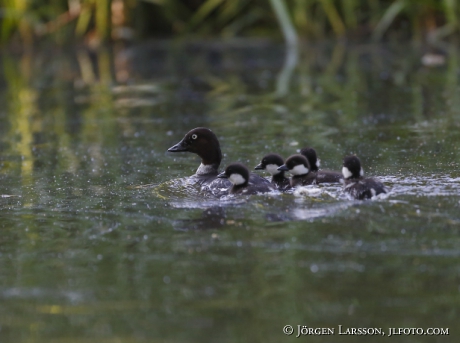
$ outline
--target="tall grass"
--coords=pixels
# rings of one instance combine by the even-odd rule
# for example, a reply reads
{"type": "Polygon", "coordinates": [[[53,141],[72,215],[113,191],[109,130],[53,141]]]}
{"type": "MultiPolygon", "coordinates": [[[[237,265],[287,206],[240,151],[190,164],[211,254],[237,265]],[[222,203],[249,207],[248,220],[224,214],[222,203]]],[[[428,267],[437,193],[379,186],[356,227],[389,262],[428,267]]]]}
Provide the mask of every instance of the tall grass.
{"type": "Polygon", "coordinates": [[[328,36],[350,36],[371,37],[375,40],[380,40],[390,33],[401,33],[407,38],[425,38],[433,40],[460,33],[460,6],[458,0],[194,0],[4,0],[0,5],[0,38],[3,43],[15,40],[30,43],[39,38],[48,37],[57,41],[66,41],[81,37],[85,39],[101,41],[111,39],[156,36],[175,36],[192,35],[202,37],[218,36],[222,37],[245,36],[270,36],[283,35],[287,41],[296,39],[296,35],[308,39],[318,39],[328,36]]]}

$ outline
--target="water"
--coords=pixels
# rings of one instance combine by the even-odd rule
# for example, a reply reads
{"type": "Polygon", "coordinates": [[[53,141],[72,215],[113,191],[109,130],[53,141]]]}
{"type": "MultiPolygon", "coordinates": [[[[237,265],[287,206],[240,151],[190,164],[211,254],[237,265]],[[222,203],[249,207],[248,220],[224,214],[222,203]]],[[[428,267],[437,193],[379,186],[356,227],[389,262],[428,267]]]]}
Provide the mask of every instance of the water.
{"type": "Polygon", "coordinates": [[[167,43],[105,49],[68,51],[48,47],[30,54],[1,53],[2,73],[0,79],[0,243],[0,337],[2,342],[273,342],[296,340],[297,325],[335,329],[335,335],[297,338],[314,342],[356,342],[356,335],[338,335],[338,328],[381,328],[388,335],[388,328],[449,328],[450,336],[408,335],[362,338],[378,342],[457,342],[460,294],[460,210],[460,156],[459,49],[447,46],[446,65],[435,68],[422,66],[423,48],[406,45],[346,45],[302,46],[297,53],[266,42],[240,41],[229,44],[207,43],[167,43]],[[224,155],[223,165],[237,160],[253,168],[265,153],[273,151],[287,156],[307,145],[316,147],[323,168],[339,170],[343,156],[354,152],[360,157],[367,175],[379,177],[390,190],[389,194],[373,201],[359,202],[346,199],[338,186],[311,187],[291,194],[275,194],[219,199],[207,197],[183,181],[197,169],[200,160],[193,154],[165,152],[189,130],[198,126],[210,127],[219,137],[224,155]],[[281,331],[286,324],[294,326],[294,335],[287,336],[281,331]]]}

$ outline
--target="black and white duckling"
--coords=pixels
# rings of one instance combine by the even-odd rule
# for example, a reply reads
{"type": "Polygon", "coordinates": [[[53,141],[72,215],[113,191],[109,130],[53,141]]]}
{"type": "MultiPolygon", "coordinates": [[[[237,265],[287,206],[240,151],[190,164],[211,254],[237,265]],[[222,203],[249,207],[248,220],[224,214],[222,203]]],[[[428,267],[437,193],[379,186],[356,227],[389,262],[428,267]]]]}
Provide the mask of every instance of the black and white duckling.
{"type": "Polygon", "coordinates": [[[316,182],[316,174],[310,172],[310,166],[308,160],[304,156],[299,154],[296,154],[289,157],[285,162],[285,164],[279,167],[278,170],[283,171],[289,171],[292,175],[290,182],[291,187],[301,186],[315,184],[316,182]]]}
{"type": "Polygon", "coordinates": [[[249,177],[250,173],[247,167],[240,163],[232,163],[226,167],[225,171],[217,176],[219,178],[224,178],[229,180],[233,185],[229,192],[232,194],[257,194],[269,192],[274,190],[275,188],[272,184],[268,183],[259,184],[255,184],[251,182],[249,177]]]}
{"type": "Polygon", "coordinates": [[[270,153],[263,157],[261,161],[254,169],[257,170],[265,170],[272,175],[271,183],[279,190],[285,190],[290,188],[290,184],[289,179],[285,177],[285,172],[277,169],[284,164],[283,158],[279,155],[274,153],[270,153]]]}
{"type": "Polygon", "coordinates": [[[333,171],[325,170],[319,170],[320,162],[317,156],[315,149],[311,148],[312,147],[308,147],[301,149],[300,154],[306,157],[309,162],[312,173],[316,173],[316,181],[319,185],[319,183],[340,183],[340,180],[344,178],[341,173],[333,171]]]}
{"type": "MultiPolygon", "coordinates": [[[[198,127],[188,132],[180,142],[168,149],[168,152],[189,152],[197,154],[201,159],[201,163],[196,172],[189,179],[205,187],[205,189],[214,193],[219,193],[219,195],[225,195],[232,185],[227,179],[217,178],[219,167],[222,159],[222,155],[219,141],[216,135],[210,129],[202,127],[198,127]]],[[[255,184],[268,184],[269,181],[255,174],[250,174],[249,181],[255,184]]]]}
{"type": "Polygon", "coordinates": [[[379,180],[372,178],[364,178],[364,174],[359,157],[352,155],[354,156],[348,156],[344,158],[342,171],[344,179],[344,192],[348,193],[354,198],[359,200],[368,199],[379,194],[387,192],[383,184],[379,180]]]}

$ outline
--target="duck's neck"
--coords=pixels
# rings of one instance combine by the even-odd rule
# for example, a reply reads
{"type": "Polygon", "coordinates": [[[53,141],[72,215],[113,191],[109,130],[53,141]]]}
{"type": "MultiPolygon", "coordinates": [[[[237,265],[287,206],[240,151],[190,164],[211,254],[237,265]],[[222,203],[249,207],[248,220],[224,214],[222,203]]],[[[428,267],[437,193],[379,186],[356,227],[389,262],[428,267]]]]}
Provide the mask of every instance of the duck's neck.
{"type": "Polygon", "coordinates": [[[284,181],[286,178],[283,171],[279,173],[272,176],[272,182],[274,182],[275,183],[284,181]]]}
{"type": "Polygon", "coordinates": [[[314,174],[314,172],[309,171],[308,173],[300,175],[295,175],[291,177],[294,179],[300,179],[304,178],[308,176],[310,176],[314,174]]]}
{"type": "Polygon", "coordinates": [[[201,158],[201,164],[195,174],[202,175],[217,174],[222,158],[222,154],[220,148],[217,142],[217,146],[213,149],[210,149],[198,154],[201,158]]]}
{"type": "Polygon", "coordinates": [[[203,162],[202,162],[196,172],[196,175],[217,175],[218,173],[218,164],[203,164],[203,162]]]}

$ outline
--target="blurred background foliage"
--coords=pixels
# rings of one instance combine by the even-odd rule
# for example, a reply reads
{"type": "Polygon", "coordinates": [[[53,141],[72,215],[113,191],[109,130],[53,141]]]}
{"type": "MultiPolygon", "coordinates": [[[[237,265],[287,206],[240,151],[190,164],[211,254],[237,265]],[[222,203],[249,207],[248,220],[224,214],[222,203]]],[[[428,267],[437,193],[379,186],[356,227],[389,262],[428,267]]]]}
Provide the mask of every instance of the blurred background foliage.
{"type": "Polygon", "coordinates": [[[393,34],[400,38],[434,41],[459,33],[460,6],[457,0],[239,0],[2,0],[0,7],[0,37],[3,44],[10,42],[22,42],[26,44],[45,38],[61,43],[82,40],[88,44],[96,44],[111,39],[117,40],[122,39],[126,40],[156,37],[186,36],[231,38],[236,36],[251,37],[276,37],[284,34],[285,40],[297,39],[297,35],[304,39],[320,39],[333,36],[382,39],[393,34]]]}

